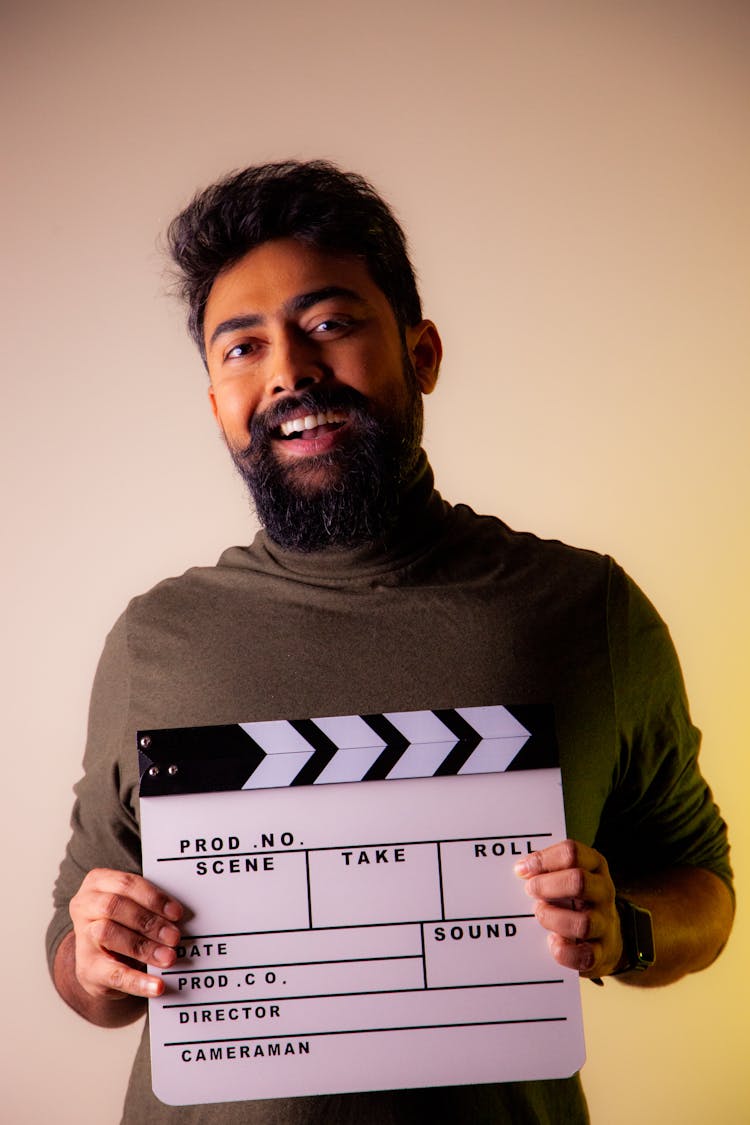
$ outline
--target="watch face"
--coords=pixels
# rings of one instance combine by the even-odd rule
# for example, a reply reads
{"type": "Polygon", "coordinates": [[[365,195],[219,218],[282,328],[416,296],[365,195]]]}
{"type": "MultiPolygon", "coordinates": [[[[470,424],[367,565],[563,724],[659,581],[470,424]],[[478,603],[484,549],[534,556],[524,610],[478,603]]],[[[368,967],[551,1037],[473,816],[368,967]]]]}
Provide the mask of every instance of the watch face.
{"type": "Polygon", "coordinates": [[[633,914],[635,925],[636,946],[635,951],[637,959],[637,963],[645,968],[654,963],[654,945],[651,912],[633,905],[633,914]]]}
{"type": "Polygon", "coordinates": [[[618,972],[637,971],[645,971],[653,964],[655,958],[652,920],[650,912],[623,898],[616,898],[616,904],[620,918],[625,960],[625,965],[618,972]]]}

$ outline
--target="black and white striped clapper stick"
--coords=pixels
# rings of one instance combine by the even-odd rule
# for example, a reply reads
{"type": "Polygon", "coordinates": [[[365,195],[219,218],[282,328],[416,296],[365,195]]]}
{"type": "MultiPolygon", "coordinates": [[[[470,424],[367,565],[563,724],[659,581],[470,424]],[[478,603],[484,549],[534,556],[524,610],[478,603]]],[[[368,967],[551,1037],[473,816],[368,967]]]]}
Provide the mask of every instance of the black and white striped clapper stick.
{"type": "Polygon", "coordinates": [[[141,773],[141,795],[270,788],[305,785],[503,772],[509,770],[557,767],[558,759],[550,706],[488,706],[250,722],[226,725],[142,731],[138,733],[141,773]]]}

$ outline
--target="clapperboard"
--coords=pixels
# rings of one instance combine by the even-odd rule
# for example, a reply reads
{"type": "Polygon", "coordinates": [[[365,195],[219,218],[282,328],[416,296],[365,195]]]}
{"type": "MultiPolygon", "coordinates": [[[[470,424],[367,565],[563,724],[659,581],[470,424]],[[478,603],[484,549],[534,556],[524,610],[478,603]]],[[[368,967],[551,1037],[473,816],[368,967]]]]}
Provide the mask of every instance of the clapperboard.
{"type": "Polygon", "coordinates": [[[149,1002],[153,1086],[159,1099],[174,1105],[313,1094],[567,1077],[581,1067],[584,1055],[578,976],[556,965],[513,865],[518,858],[565,836],[562,789],[551,707],[494,706],[270,721],[138,732],[144,875],[179,899],[188,910],[176,964],[161,972],[164,995],[149,1002]]]}

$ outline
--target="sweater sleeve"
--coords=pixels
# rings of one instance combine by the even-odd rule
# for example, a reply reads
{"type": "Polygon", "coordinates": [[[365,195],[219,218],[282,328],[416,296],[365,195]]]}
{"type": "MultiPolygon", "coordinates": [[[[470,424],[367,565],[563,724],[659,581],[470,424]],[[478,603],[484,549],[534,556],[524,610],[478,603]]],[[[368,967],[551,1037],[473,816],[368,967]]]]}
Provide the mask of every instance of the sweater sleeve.
{"type": "Polygon", "coordinates": [[[60,941],[72,927],[68,906],[88,871],[98,866],[139,873],[141,862],[140,841],[131,771],[122,769],[123,755],[131,741],[128,723],[130,690],[127,636],[127,615],[123,614],[107,637],[94,681],[90,706],[83,776],[74,788],[76,796],[71,818],[72,833],[62,861],[53,894],[54,914],[47,930],[46,943],[48,961],[51,969],[60,941]]]}
{"type": "Polygon", "coordinates": [[[701,735],[691,721],[681,669],[667,628],[647,598],[618,566],[611,564],[608,603],[608,637],[619,746],[617,778],[606,807],[597,844],[617,877],[631,877],[673,866],[696,866],[708,869],[723,879],[733,894],[727,829],[700,770],[698,757],[701,735]]]}

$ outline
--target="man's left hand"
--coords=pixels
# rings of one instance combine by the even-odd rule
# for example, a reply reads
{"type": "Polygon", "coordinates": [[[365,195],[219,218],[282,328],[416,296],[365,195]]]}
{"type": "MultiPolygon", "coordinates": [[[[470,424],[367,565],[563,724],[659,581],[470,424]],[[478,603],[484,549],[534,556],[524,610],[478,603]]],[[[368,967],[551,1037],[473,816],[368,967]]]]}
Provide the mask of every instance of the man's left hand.
{"type": "Polygon", "coordinates": [[[623,949],[619,918],[615,905],[615,891],[606,860],[598,851],[574,840],[566,840],[529,855],[515,865],[515,873],[525,879],[525,890],[535,902],[534,911],[539,922],[549,932],[548,943],[553,957],[562,966],[577,970],[581,976],[589,978],[601,977],[612,972],[621,960],[623,949]]]}

